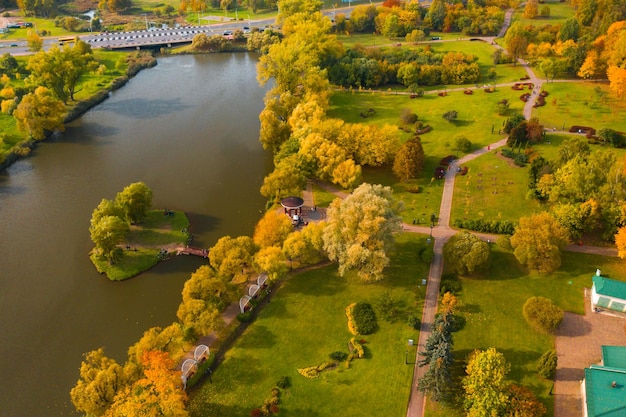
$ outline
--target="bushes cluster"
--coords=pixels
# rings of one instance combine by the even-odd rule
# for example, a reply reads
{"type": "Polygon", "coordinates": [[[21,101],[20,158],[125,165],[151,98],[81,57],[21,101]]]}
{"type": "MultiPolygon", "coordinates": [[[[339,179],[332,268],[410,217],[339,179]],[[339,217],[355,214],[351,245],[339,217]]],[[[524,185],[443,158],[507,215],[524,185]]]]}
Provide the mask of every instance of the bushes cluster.
{"type": "Polygon", "coordinates": [[[462,285],[456,274],[447,273],[442,275],[440,283],[440,295],[443,296],[447,291],[454,295],[458,295],[462,289],[462,285]]]}
{"type": "Polygon", "coordinates": [[[251,411],[251,417],[257,417],[268,416],[272,414],[277,414],[279,410],[278,405],[280,401],[280,389],[276,387],[271,389],[271,397],[264,400],[264,405],[260,408],[256,408],[251,411]]]}
{"type": "Polygon", "coordinates": [[[421,322],[420,317],[416,314],[412,314],[408,316],[407,324],[411,327],[416,330],[420,330],[421,326],[421,322]]]}
{"type": "Polygon", "coordinates": [[[546,332],[552,332],[558,327],[562,320],[564,315],[563,311],[549,299],[542,297],[530,297],[523,306],[523,315],[527,322],[538,330],[546,332]]]}
{"type": "Polygon", "coordinates": [[[276,386],[282,389],[285,389],[290,387],[291,385],[290,377],[288,376],[283,376],[276,382],[276,386]]]}
{"type": "Polygon", "coordinates": [[[509,149],[502,149],[501,154],[505,157],[512,159],[517,166],[524,167],[528,162],[528,155],[527,155],[523,153],[517,153],[509,149]]]}
{"type": "Polygon", "coordinates": [[[330,358],[336,361],[342,362],[342,361],[346,360],[346,359],[348,356],[349,355],[344,352],[340,351],[335,351],[329,355],[330,358]]]}
{"type": "Polygon", "coordinates": [[[297,369],[298,373],[303,376],[307,378],[312,379],[319,377],[320,373],[329,367],[337,365],[335,362],[325,362],[319,365],[303,368],[297,369]]]}
{"type": "Polygon", "coordinates": [[[358,334],[357,328],[353,317],[353,312],[354,308],[356,305],[356,303],[351,303],[346,309],[346,315],[348,319],[348,328],[350,332],[354,335],[358,334]]]}
{"type": "Polygon", "coordinates": [[[351,351],[354,355],[354,356],[360,359],[364,357],[365,353],[364,348],[360,342],[360,341],[356,340],[356,336],[350,339],[351,351]]]}
{"type": "Polygon", "coordinates": [[[507,220],[493,220],[471,219],[467,220],[457,219],[453,222],[455,227],[486,233],[489,233],[505,235],[514,235],[516,224],[507,220]]]}
{"type": "Polygon", "coordinates": [[[539,375],[547,379],[551,379],[554,378],[557,366],[557,355],[555,350],[549,350],[544,353],[540,358],[537,365],[537,371],[539,375]]]}

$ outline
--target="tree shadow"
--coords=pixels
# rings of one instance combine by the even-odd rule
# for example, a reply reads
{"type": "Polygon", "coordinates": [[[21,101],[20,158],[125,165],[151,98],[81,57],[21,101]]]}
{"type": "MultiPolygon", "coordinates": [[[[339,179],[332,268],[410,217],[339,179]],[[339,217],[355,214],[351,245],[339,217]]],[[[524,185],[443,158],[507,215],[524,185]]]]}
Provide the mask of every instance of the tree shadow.
{"type": "Polygon", "coordinates": [[[587,335],[591,332],[592,328],[591,324],[585,320],[584,316],[567,312],[564,315],[563,320],[557,329],[555,333],[558,336],[564,336],[575,337],[587,335]]]}
{"type": "Polygon", "coordinates": [[[468,126],[474,124],[474,121],[470,120],[460,120],[458,119],[451,122],[453,124],[457,127],[463,127],[468,126]]]}
{"type": "Polygon", "coordinates": [[[82,124],[74,123],[67,125],[63,134],[57,135],[55,142],[62,143],[73,143],[89,145],[105,145],[110,143],[109,141],[99,140],[99,138],[113,136],[119,134],[120,129],[115,126],[105,125],[95,122],[83,122],[82,124]]]}
{"type": "Polygon", "coordinates": [[[257,323],[249,328],[249,333],[238,341],[238,346],[245,349],[262,348],[270,348],[276,345],[277,337],[268,327],[262,324],[257,323]]]}
{"type": "Polygon", "coordinates": [[[581,381],[584,377],[584,369],[580,368],[557,368],[556,372],[555,381],[581,381]]]}

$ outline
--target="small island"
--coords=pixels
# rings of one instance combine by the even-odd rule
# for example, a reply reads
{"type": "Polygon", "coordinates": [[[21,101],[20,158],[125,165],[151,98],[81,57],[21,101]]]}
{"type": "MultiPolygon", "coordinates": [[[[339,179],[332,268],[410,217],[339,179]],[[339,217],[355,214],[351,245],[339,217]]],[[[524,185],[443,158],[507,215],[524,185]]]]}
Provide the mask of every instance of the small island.
{"type": "MultiPolygon", "coordinates": [[[[188,217],[182,212],[166,209],[156,210],[152,209],[152,190],[141,181],[128,186],[112,200],[103,199],[92,214],[90,230],[91,238],[96,247],[90,252],[90,258],[99,273],[105,273],[110,280],[119,281],[135,276],[149,269],[162,260],[167,259],[170,254],[185,252],[191,240],[188,217]]],[[[204,257],[209,254],[204,250],[204,257]]]]}

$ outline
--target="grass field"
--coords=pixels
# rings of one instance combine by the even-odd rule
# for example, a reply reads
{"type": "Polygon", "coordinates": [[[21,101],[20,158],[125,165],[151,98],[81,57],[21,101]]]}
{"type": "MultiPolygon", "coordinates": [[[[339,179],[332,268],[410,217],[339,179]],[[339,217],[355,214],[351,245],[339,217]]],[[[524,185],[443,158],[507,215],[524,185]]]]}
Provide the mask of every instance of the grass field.
{"type": "Polygon", "coordinates": [[[564,125],[566,130],[573,125],[591,126],[598,130],[602,128],[610,128],[620,131],[626,131],[626,102],[617,98],[605,83],[583,82],[574,83],[545,83],[542,88],[550,93],[546,100],[546,106],[533,109],[533,115],[539,118],[542,123],[548,128],[555,127],[560,130],[564,125]]]}
{"type": "MultiPolygon", "coordinates": [[[[460,297],[462,304],[460,314],[466,318],[465,328],[454,334],[455,375],[460,378],[463,374],[464,361],[469,353],[475,349],[497,348],[512,365],[509,379],[513,382],[529,387],[548,409],[547,416],[553,415],[553,398],[549,393],[552,383],[536,375],[536,362],[542,353],[554,346],[553,336],[536,333],[522,317],[522,307],[526,300],[533,296],[543,296],[552,299],[560,308],[582,315],[584,306],[583,289],[591,287],[591,278],[596,268],[613,277],[626,277],[626,266],[620,259],[564,252],[562,267],[557,271],[548,275],[528,274],[518,263],[511,253],[502,251],[493,246],[493,261],[488,271],[479,276],[462,279],[463,290],[460,297]]],[[[430,404],[427,417],[462,416],[457,409],[453,410],[439,404],[430,404]]]]}
{"type": "Polygon", "coordinates": [[[513,20],[514,22],[519,21],[523,26],[532,25],[536,27],[541,27],[547,25],[561,25],[566,20],[575,15],[575,10],[569,3],[561,2],[557,0],[548,0],[543,3],[538,5],[538,12],[541,12],[542,7],[546,5],[550,7],[550,16],[546,17],[538,16],[533,19],[527,19],[523,17],[523,7],[520,7],[515,14],[513,20]]]}
{"type": "Polygon", "coordinates": [[[218,415],[222,417],[249,416],[251,410],[262,405],[279,378],[289,376],[292,386],[283,391],[279,407],[281,416],[311,416],[320,417],[341,415],[347,417],[367,415],[398,417],[405,415],[414,365],[404,363],[408,354],[409,362],[414,362],[416,352],[414,346],[408,348],[408,339],[417,340],[419,334],[405,323],[408,313],[422,314],[423,289],[416,286],[427,273],[428,265],[416,261],[416,250],[425,244],[425,236],[404,234],[398,237],[397,249],[382,282],[365,284],[352,273],[341,279],[337,274],[335,265],[305,272],[287,279],[279,290],[275,291],[272,300],[226,355],[225,360],[213,374],[213,384],[205,384],[195,392],[188,407],[191,416],[218,415]],[[366,358],[354,360],[348,370],[342,362],[336,369],[324,372],[317,379],[308,379],[298,374],[296,369],[320,364],[329,360],[328,355],[335,351],[347,352],[347,345],[351,335],[348,330],[345,309],[351,302],[368,302],[373,304],[385,290],[390,290],[398,305],[397,319],[390,323],[379,319],[379,328],[374,334],[365,336],[366,358]]]}
{"type": "Polygon", "coordinates": [[[451,220],[451,224],[457,219],[508,220],[517,222],[520,217],[529,215],[535,212],[543,211],[545,207],[535,200],[530,200],[525,198],[528,188],[528,167],[523,168],[513,165],[511,160],[498,155],[493,151],[463,165],[469,168],[468,175],[456,177],[451,220]]]}
{"type": "MultiPolygon", "coordinates": [[[[434,170],[444,156],[455,154],[454,145],[456,137],[465,136],[474,144],[474,150],[499,140],[504,136],[496,134],[507,117],[497,115],[496,108],[498,100],[507,99],[511,104],[510,113],[522,111],[522,103],[518,98],[519,92],[503,86],[494,93],[486,93],[480,90],[471,95],[466,95],[461,92],[450,92],[446,98],[428,94],[419,99],[411,100],[405,95],[373,93],[352,93],[346,92],[333,94],[329,117],[337,117],[352,123],[371,123],[379,125],[387,124],[398,125],[400,114],[403,108],[411,108],[418,116],[420,121],[433,127],[432,132],[420,135],[426,156],[424,172],[418,179],[404,184],[398,182],[389,169],[367,168],[363,170],[364,181],[391,186],[400,199],[404,200],[407,208],[403,216],[405,222],[423,218],[439,212],[443,180],[432,180],[434,170]],[[454,123],[447,122],[442,116],[447,110],[458,110],[459,119],[454,123]],[[376,112],[374,116],[363,119],[358,115],[372,107],[376,112]],[[415,194],[408,192],[408,186],[419,186],[423,192],[415,194]]],[[[402,140],[410,138],[410,134],[401,132],[402,140]]]]}

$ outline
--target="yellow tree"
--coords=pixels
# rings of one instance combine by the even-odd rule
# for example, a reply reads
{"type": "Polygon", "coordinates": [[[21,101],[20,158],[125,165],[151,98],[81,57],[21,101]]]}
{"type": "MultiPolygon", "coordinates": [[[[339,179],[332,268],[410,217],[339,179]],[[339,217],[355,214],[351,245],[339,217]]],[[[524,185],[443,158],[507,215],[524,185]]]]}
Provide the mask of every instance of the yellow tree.
{"type": "Polygon", "coordinates": [[[327,252],[330,260],[338,262],[341,276],[349,270],[356,269],[360,277],[366,280],[382,280],[382,272],[389,262],[387,252],[392,248],[394,241],[394,233],[401,229],[401,220],[398,214],[402,210],[403,206],[401,202],[397,202],[393,199],[391,188],[378,185],[372,185],[364,183],[344,200],[337,199],[332,203],[328,212],[327,226],[324,231],[324,248],[327,252]]]}
{"type": "Polygon", "coordinates": [[[112,404],[116,395],[125,385],[127,381],[125,377],[123,368],[116,361],[105,356],[102,348],[100,348],[85,354],[85,360],[81,363],[80,372],[80,378],[75,386],[70,393],[71,400],[77,411],[85,413],[92,416],[101,416],[112,404]]]}
{"type": "Polygon", "coordinates": [[[296,260],[301,264],[314,264],[323,260],[326,256],[323,247],[323,231],[325,226],[325,222],[315,222],[311,223],[301,231],[294,231],[288,236],[283,245],[283,252],[290,261],[296,260]]]}
{"type": "Polygon", "coordinates": [[[275,281],[283,276],[287,273],[288,269],[286,262],[286,258],[280,247],[272,246],[268,246],[263,248],[255,254],[254,261],[260,272],[265,272],[271,281],[275,281]]]}
{"type": "Polygon", "coordinates": [[[282,247],[284,241],[293,229],[292,221],[288,216],[274,209],[267,212],[256,225],[253,237],[254,243],[263,248],[270,246],[275,246],[282,247]]]}
{"type": "Polygon", "coordinates": [[[525,264],[530,269],[542,273],[548,273],[557,269],[561,263],[561,256],[560,252],[569,241],[568,231],[559,224],[555,218],[546,212],[544,212],[520,218],[520,222],[511,238],[511,244],[514,249],[514,254],[520,263],[525,264]]]}
{"type": "Polygon", "coordinates": [[[245,267],[252,264],[252,258],[256,250],[253,240],[248,236],[240,236],[236,238],[232,238],[229,236],[224,236],[218,240],[216,244],[209,250],[209,258],[211,266],[217,271],[218,275],[225,277],[232,277],[244,270],[245,267]]]}
{"type": "Polygon", "coordinates": [[[617,66],[609,66],[607,70],[607,75],[610,83],[610,87],[619,98],[624,98],[626,95],[626,68],[622,68],[617,66]]]}
{"type": "Polygon", "coordinates": [[[181,387],[181,371],[173,371],[175,364],[169,357],[168,352],[154,351],[149,351],[144,353],[142,360],[144,371],[143,377],[117,395],[113,404],[105,414],[106,417],[158,417],[162,416],[175,417],[188,417],[185,407],[186,393],[181,387]]]}
{"type": "Polygon", "coordinates": [[[618,256],[623,259],[626,258],[626,227],[622,227],[618,229],[618,233],[615,236],[615,242],[618,252],[618,256]]]}
{"type": "Polygon", "coordinates": [[[60,131],[64,130],[65,107],[63,102],[54,97],[51,91],[44,87],[40,86],[35,89],[34,93],[30,93],[24,96],[13,113],[13,115],[16,120],[18,130],[33,139],[40,140],[46,137],[47,132],[60,131]]]}

